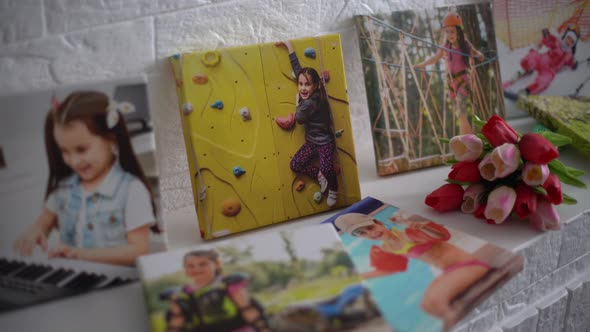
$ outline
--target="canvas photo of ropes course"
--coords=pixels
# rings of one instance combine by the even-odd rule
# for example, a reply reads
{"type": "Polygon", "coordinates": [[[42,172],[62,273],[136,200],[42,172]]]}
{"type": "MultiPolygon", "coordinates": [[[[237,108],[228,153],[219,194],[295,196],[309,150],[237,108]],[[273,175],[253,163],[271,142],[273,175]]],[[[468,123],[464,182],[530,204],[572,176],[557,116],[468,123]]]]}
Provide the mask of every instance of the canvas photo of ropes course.
{"type": "Polygon", "coordinates": [[[424,10],[401,11],[379,15],[356,17],[372,131],[378,174],[385,175],[442,164],[452,155],[444,141],[456,135],[473,133],[473,115],[485,120],[495,114],[504,116],[502,90],[490,2],[452,7],[443,7],[424,10]]]}

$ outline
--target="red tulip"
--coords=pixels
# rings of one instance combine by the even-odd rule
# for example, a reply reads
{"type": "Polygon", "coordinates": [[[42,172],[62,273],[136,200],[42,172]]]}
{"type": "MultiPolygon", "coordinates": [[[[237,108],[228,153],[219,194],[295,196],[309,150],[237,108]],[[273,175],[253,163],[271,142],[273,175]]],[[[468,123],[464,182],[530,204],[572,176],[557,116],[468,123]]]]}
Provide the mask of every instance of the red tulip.
{"type": "Polygon", "coordinates": [[[488,121],[482,128],[482,133],[487,139],[491,145],[495,147],[507,143],[515,144],[518,140],[518,135],[515,130],[506,123],[500,116],[494,115],[488,121]]]}
{"type": "Polygon", "coordinates": [[[521,139],[519,143],[519,148],[522,156],[526,161],[538,164],[546,164],[555,158],[559,157],[559,153],[552,143],[545,138],[541,135],[536,133],[526,133],[521,139]]]}
{"type": "Polygon", "coordinates": [[[550,174],[547,179],[543,185],[544,188],[547,192],[547,196],[544,197],[550,202],[555,205],[561,204],[563,200],[563,196],[561,188],[561,184],[559,178],[554,174],[550,174]]]}
{"type": "Polygon", "coordinates": [[[437,189],[430,194],[425,198],[425,204],[431,207],[440,212],[441,212],[459,209],[462,203],[463,199],[463,194],[464,192],[463,187],[457,184],[450,184],[450,183],[442,186],[437,189]]]}
{"type": "Polygon", "coordinates": [[[464,161],[455,163],[452,167],[452,169],[448,176],[451,179],[461,182],[469,182],[473,183],[481,181],[481,177],[478,166],[479,164],[479,160],[475,161],[464,161]]]}
{"type": "Polygon", "coordinates": [[[531,187],[526,184],[521,182],[517,185],[516,190],[516,201],[514,207],[516,214],[521,218],[525,218],[535,212],[537,207],[537,195],[531,187]]]}
{"type": "Polygon", "coordinates": [[[473,214],[476,218],[486,220],[486,218],[484,214],[485,210],[487,205],[485,204],[481,204],[473,213],[473,214]]]}

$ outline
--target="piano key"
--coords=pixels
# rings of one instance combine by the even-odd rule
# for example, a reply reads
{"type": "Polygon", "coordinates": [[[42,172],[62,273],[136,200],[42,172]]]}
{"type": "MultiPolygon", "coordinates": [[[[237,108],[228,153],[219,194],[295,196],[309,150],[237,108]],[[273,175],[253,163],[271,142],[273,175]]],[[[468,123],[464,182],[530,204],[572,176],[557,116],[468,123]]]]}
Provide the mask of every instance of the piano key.
{"type": "Polygon", "coordinates": [[[0,262],[0,275],[8,275],[26,266],[27,265],[23,262],[11,261],[5,259],[1,259],[0,262]]]}
{"type": "Polygon", "coordinates": [[[27,280],[35,280],[46,274],[49,271],[53,269],[51,267],[34,264],[26,267],[27,268],[22,269],[17,273],[12,276],[20,278],[27,280]]]}
{"type": "Polygon", "coordinates": [[[42,282],[54,285],[58,285],[58,284],[74,274],[73,270],[60,268],[53,273],[41,280],[42,282]]]}
{"type": "Polygon", "coordinates": [[[107,276],[101,276],[96,274],[92,274],[83,272],[74,277],[70,281],[62,286],[67,288],[82,289],[90,289],[102,282],[107,276]]]}

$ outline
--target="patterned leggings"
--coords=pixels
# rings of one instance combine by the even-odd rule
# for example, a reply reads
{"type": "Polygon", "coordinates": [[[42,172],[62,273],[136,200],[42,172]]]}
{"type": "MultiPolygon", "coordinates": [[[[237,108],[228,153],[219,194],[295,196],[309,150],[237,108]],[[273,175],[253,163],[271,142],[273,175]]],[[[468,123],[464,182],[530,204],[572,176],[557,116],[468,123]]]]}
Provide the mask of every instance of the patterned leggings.
{"type": "Polygon", "coordinates": [[[290,165],[291,170],[296,173],[306,175],[313,179],[318,180],[318,172],[321,171],[328,181],[328,189],[335,191],[337,191],[338,185],[333,163],[333,157],[336,146],[334,142],[322,145],[318,145],[307,141],[296,153],[291,160],[290,165]],[[312,165],[312,161],[319,155],[319,169],[312,165]]]}

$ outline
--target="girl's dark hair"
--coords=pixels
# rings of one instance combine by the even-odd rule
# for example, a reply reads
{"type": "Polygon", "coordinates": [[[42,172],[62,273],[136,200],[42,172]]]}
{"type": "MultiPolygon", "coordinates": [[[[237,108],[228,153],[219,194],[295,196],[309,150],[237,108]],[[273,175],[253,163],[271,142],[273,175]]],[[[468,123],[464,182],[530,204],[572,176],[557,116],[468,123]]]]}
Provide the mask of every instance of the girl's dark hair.
{"type": "MultiPolygon", "coordinates": [[[[136,177],[141,181],[149,192],[154,216],[157,216],[153,192],[135,155],[123,116],[119,113],[119,120],[113,128],[109,129],[107,125],[107,118],[109,99],[104,93],[93,91],[79,91],[72,93],[60,104],[50,109],[46,117],[44,131],[46,149],[49,167],[49,176],[45,196],[45,200],[58,186],[60,181],[73,174],[73,170],[65,164],[61,151],[54,137],[54,129],[56,124],[65,125],[77,120],[82,122],[92,134],[111,140],[117,143],[119,154],[119,161],[122,168],[136,177]]],[[[157,224],[151,227],[152,232],[160,233],[161,231],[157,224]]]]}
{"type": "MultiPolygon", "coordinates": [[[[219,263],[220,261],[220,256],[217,250],[213,249],[208,249],[210,250],[197,250],[191,251],[185,254],[183,258],[183,263],[186,263],[186,259],[189,257],[204,257],[211,261],[215,263],[219,263]]],[[[222,269],[223,268],[219,267],[215,269],[215,276],[218,276],[222,274],[222,269]]]]}
{"type": "MultiPolygon", "coordinates": [[[[460,51],[465,55],[461,55],[464,63],[468,69],[470,66],[470,60],[469,62],[470,55],[470,51],[463,29],[459,26],[453,26],[456,28],[457,34],[457,40],[459,47],[460,51]]],[[[452,52],[449,52],[449,56],[451,61],[453,56],[458,56],[460,55],[452,52]]]]}
{"type": "MultiPolygon", "coordinates": [[[[308,76],[312,79],[312,84],[316,85],[319,91],[320,101],[320,109],[324,110],[330,114],[331,122],[331,127],[333,126],[333,122],[331,109],[327,92],[318,72],[314,68],[308,67],[303,67],[296,76],[298,81],[300,75],[308,76]]],[[[330,128],[331,131],[334,131],[333,128],[330,128]]]]}
{"type": "Polygon", "coordinates": [[[320,77],[318,73],[314,68],[308,67],[303,67],[299,72],[297,76],[298,78],[300,75],[309,76],[312,80],[312,84],[316,85],[319,90],[320,96],[320,107],[327,111],[331,111],[330,107],[327,93],[320,77]]]}

